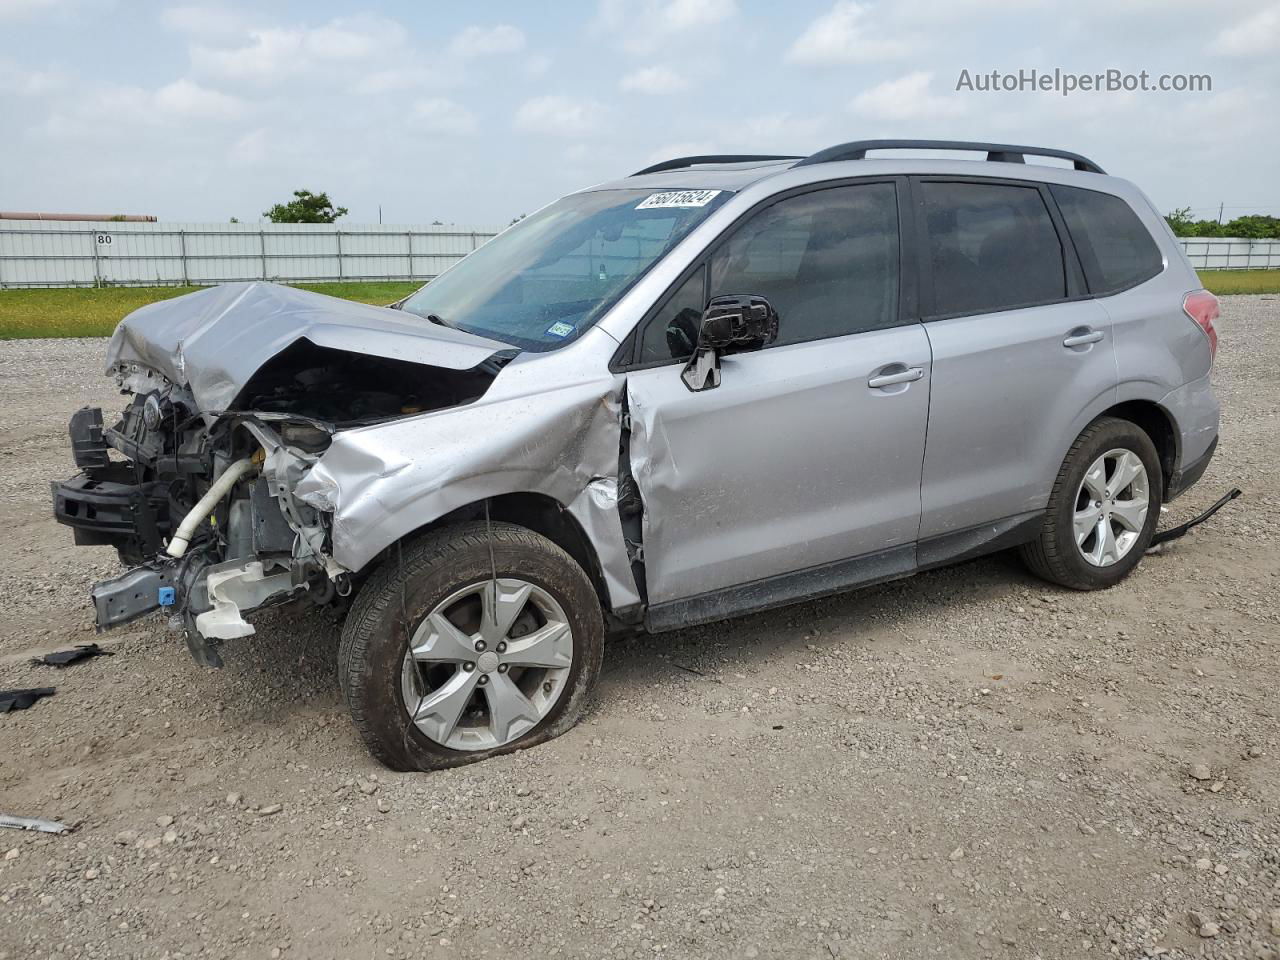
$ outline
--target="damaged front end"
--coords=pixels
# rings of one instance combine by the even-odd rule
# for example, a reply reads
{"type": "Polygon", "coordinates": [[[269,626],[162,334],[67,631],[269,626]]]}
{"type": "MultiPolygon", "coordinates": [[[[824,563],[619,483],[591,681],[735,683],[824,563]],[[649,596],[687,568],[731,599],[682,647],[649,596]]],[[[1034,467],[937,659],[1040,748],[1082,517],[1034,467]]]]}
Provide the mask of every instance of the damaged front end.
{"type": "Polygon", "coordinates": [[[341,431],[468,402],[482,395],[508,356],[493,342],[398,319],[393,312],[267,284],[241,284],[203,291],[140,310],[120,324],[108,350],[108,371],[131,401],[117,422],[106,428],[100,408],[78,410],[70,424],[73,457],[81,473],[52,487],[55,519],[73,529],[77,545],[112,545],[130,570],[91,589],[98,630],[107,630],[159,610],[185,635],[193,657],[203,665],[220,666],[217,642],[254,633],[246,614],[300,598],[326,605],[351,592],[350,571],[333,558],[331,514],[299,499],[293,493],[341,431]]]}
{"type": "Polygon", "coordinates": [[[74,456],[82,473],[53,487],[55,518],[73,528],[77,544],[113,545],[131,570],[91,588],[97,628],[105,631],[157,610],[170,614],[172,624],[183,629],[195,660],[210,666],[221,665],[215,642],[254,633],[243,614],[302,596],[324,604],[346,590],[345,571],[328,557],[325,516],[293,498],[292,489],[328,444],[333,429],[314,420],[267,419],[256,413],[203,416],[194,412],[191,395],[179,385],[156,383],[153,375],[136,372],[125,378],[129,389],[154,388],[137,393],[118,424],[104,430],[100,410],[88,407],[74,415],[71,425],[74,456]]]}

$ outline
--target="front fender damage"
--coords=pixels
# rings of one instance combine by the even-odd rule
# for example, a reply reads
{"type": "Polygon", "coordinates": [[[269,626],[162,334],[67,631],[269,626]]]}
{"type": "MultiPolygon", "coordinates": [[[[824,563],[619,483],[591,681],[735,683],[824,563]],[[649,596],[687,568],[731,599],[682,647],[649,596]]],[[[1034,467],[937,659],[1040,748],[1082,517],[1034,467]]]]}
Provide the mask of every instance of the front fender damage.
{"type": "Polygon", "coordinates": [[[585,380],[531,396],[512,395],[395,422],[339,433],[314,467],[296,484],[294,498],[331,516],[332,560],[350,571],[360,571],[390,545],[418,529],[454,511],[504,494],[533,493],[551,498],[574,518],[592,545],[613,609],[628,607],[640,601],[628,558],[618,511],[617,479],[621,430],[621,378],[585,380]]]}

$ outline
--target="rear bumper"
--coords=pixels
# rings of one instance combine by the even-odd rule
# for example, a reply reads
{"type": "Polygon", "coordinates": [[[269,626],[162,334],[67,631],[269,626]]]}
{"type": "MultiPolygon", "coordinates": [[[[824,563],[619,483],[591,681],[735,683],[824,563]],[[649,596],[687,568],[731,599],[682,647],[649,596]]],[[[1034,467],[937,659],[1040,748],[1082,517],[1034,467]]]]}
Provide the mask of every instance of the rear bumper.
{"type": "Polygon", "coordinates": [[[1193,462],[1186,464],[1170,478],[1165,498],[1166,501],[1172,500],[1184,492],[1201,479],[1208,467],[1216,451],[1218,439],[1215,435],[1206,452],[1193,462]]]}
{"type": "Polygon", "coordinates": [[[1212,458],[1216,448],[1219,434],[1220,406],[1211,386],[1210,376],[1206,375],[1169,393],[1159,403],[1169,415],[1177,432],[1177,461],[1167,484],[1166,500],[1172,500],[1200,479],[1212,458]]]}

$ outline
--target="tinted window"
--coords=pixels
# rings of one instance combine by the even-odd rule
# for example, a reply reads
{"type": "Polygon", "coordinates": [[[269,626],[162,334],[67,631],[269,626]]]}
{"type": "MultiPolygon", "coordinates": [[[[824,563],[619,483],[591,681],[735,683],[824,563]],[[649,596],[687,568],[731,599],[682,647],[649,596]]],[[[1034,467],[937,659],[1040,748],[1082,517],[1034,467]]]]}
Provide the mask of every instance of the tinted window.
{"type": "Polygon", "coordinates": [[[785,199],[759,212],[739,227],[711,258],[710,295],[763,295],[773,304],[780,317],[778,345],[855,333],[895,325],[897,317],[899,243],[895,185],[882,182],[825,189],[785,199]]]}
{"type": "Polygon", "coordinates": [[[933,315],[967,314],[998,311],[1018,306],[1057,300],[1066,297],[1066,279],[1062,247],[1048,211],[1037,188],[993,184],[922,182],[920,186],[926,216],[934,295],[933,315]]]}
{"type": "Polygon", "coordinates": [[[1112,293],[1133,286],[1158,274],[1163,268],[1163,258],[1153,239],[1126,201],[1116,196],[1085,189],[1055,185],[1050,188],[1071,234],[1092,293],[1112,293]]]}
{"type": "Polygon", "coordinates": [[[702,313],[705,307],[704,294],[704,282],[705,268],[700,268],[682,284],[647,325],[642,338],[639,362],[644,363],[663,360],[688,358],[696,345],[702,313]]]}

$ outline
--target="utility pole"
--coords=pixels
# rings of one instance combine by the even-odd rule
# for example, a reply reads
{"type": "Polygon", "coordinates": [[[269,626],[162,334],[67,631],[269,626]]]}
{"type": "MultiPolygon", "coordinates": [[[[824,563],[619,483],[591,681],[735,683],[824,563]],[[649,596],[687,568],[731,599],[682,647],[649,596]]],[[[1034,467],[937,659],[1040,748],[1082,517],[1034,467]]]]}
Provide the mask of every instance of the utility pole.
{"type": "Polygon", "coordinates": [[[1220,207],[1217,221],[1220,226],[1222,223],[1223,214],[1224,206],[1224,202],[1220,202],[1220,207]]]}

